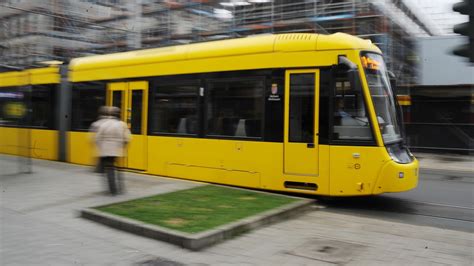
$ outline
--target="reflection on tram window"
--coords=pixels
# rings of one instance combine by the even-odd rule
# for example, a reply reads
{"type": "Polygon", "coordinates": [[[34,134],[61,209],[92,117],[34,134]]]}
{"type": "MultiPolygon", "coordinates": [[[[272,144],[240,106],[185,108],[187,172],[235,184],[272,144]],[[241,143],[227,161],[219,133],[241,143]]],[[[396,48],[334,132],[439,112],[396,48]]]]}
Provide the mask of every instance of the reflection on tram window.
{"type": "Polygon", "coordinates": [[[187,82],[187,83],[163,85],[158,85],[155,89],[154,94],[152,97],[152,104],[150,124],[150,133],[153,134],[161,133],[170,134],[177,134],[196,135],[198,132],[198,93],[199,87],[197,82],[187,82]]]}
{"type": "Polygon", "coordinates": [[[23,116],[26,114],[26,110],[25,99],[24,93],[19,91],[19,88],[2,88],[0,92],[0,125],[19,125],[23,116]]]}
{"type": "Polygon", "coordinates": [[[373,139],[371,130],[364,103],[364,99],[359,81],[354,82],[355,86],[350,83],[347,73],[341,73],[336,76],[335,84],[334,111],[333,126],[334,124],[333,133],[333,140],[358,140],[367,141],[373,139]]]}
{"type": "Polygon", "coordinates": [[[55,129],[55,115],[56,113],[54,109],[56,105],[56,85],[34,85],[36,86],[27,87],[3,88],[0,92],[0,125],[11,125],[23,127],[30,127],[46,129],[55,129]]]}
{"type": "Polygon", "coordinates": [[[32,89],[30,98],[31,104],[31,116],[28,125],[34,127],[43,128],[47,128],[51,129],[55,128],[55,113],[54,107],[56,106],[55,102],[56,96],[56,91],[55,89],[56,85],[41,85],[37,86],[33,86],[32,89]]]}
{"type": "Polygon", "coordinates": [[[106,103],[105,100],[106,92],[105,88],[105,84],[101,83],[79,83],[74,85],[72,92],[72,112],[71,129],[77,131],[87,131],[92,123],[97,120],[98,116],[98,109],[106,103]]]}
{"type": "Polygon", "coordinates": [[[261,125],[263,109],[264,78],[255,77],[251,79],[240,79],[214,80],[209,83],[208,102],[206,107],[207,121],[207,135],[219,136],[242,137],[258,138],[262,136],[261,125]]]}

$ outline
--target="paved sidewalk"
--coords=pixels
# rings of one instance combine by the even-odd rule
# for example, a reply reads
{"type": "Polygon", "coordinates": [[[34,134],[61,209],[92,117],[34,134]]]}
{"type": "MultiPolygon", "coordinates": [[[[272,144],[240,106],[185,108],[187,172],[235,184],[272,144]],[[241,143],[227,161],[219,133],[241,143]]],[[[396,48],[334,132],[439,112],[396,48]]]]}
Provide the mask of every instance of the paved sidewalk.
{"type": "MultiPolygon", "coordinates": [[[[331,265],[335,263],[350,265],[473,265],[474,234],[429,227],[406,224],[334,213],[318,208],[300,217],[257,230],[199,252],[193,252],[165,243],[119,231],[79,218],[77,210],[83,208],[107,203],[118,199],[103,193],[102,178],[90,172],[91,168],[55,162],[34,160],[33,173],[20,175],[0,175],[0,265],[68,265],[72,264],[143,265],[331,265]]],[[[124,200],[137,197],[189,188],[202,184],[196,182],[126,173],[127,194],[117,197],[124,200]]]]}
{"type": "Polygon", "coordinates": [[[422,169],[442,170],[447,171],[457,171],[474,173],[474,156],[463,155],[455,154],[443,154],[421,153],[414,153],[415,157],[419,160],[421,170],[422,169]]]}

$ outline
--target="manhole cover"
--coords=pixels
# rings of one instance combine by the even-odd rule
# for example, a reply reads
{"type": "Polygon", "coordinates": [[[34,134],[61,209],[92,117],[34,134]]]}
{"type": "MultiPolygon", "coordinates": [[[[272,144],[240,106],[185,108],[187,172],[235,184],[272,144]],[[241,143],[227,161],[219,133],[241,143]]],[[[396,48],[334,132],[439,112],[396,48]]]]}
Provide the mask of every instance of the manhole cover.
{"type": "Polygon", "coordinates": [[[338,264],[345,263],[349,262],[352,258],[361,252],[366,246],[358,244],[351,243],[335,240],[318,239],[314,239],[307,242],[290,252],[289,254],[315,260],[338,264]]]}

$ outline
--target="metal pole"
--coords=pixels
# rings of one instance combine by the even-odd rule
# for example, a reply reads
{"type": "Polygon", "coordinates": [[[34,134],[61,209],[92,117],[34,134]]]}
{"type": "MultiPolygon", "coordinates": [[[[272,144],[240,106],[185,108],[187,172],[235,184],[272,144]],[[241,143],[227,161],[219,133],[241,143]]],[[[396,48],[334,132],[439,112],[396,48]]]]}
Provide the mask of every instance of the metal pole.
{"type": "MultiPolygon", "coordinates": [[[[25,78],[26,84],[25,90],[27,97],[23,99],[26,103],[26,118],[24,121],[24,134],[25,138],[23,147],[19,144],[20,149],[24,148],[24,153],[19,156],[20,160],[19,167],[19,172],[28,174],[32,173],[32,168],[31,151],[32,147],[31,142],[31,136],[32,116],[33,112],[32,107],[32,89],[30,73],[26,70],[26,74],[26,80],[25,78]]],[[[19,141],[21,142],[21,138],[19,141]]]]}
{"type": "Polygon", "coordinates": [[[67,131],[68,131],[71,119],[70,120],[71,110],[71,95],[72,93],[71,88],[71,84],[69,83],[67,75],[68,71],[68,65],[61,65],[59,69],[60,77],[60,82],[57,95],[57,98],[59,109],[57,113],[58,137],[58,160],[65,162],[67,161],[67,131]]]}

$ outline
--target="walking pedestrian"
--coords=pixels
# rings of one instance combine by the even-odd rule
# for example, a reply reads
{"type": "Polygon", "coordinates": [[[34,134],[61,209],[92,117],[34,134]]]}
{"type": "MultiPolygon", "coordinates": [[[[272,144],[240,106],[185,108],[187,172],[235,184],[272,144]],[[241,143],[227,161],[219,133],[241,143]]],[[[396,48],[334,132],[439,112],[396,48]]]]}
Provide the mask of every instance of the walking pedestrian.
{"type": "MultiPolygon", "coordinates": [[[[95,136],[100,125],[108,119],[110,115],[110,107],[108,106],[101,106],[98,111],[98,115],[97,120],[93,123],[92,123],[90,127],[89,132],[93,133],[93,138],[92,136],[91,141],[95,146],[95,136]]],[[[102,161],[100,157],[96,158],[96,166],[94,170],[97,173],[103,174],[105,172],[104,167],[102,163],[102,161]]]]}
{"type": "Polygon", "coordinates": [[[102,122],[97,121],[96,128],[95,142],[98,150],[100,162],[104,169],[108,184],[109,191],[113,196],[124,191],[121,173],[117,169],[115,165],[118,158],[125,156],[125,149],[130,140],[130,131],[125,123],[120,120],[120,109],[116,107],[108,107],[108,114],[102,122]]]}

